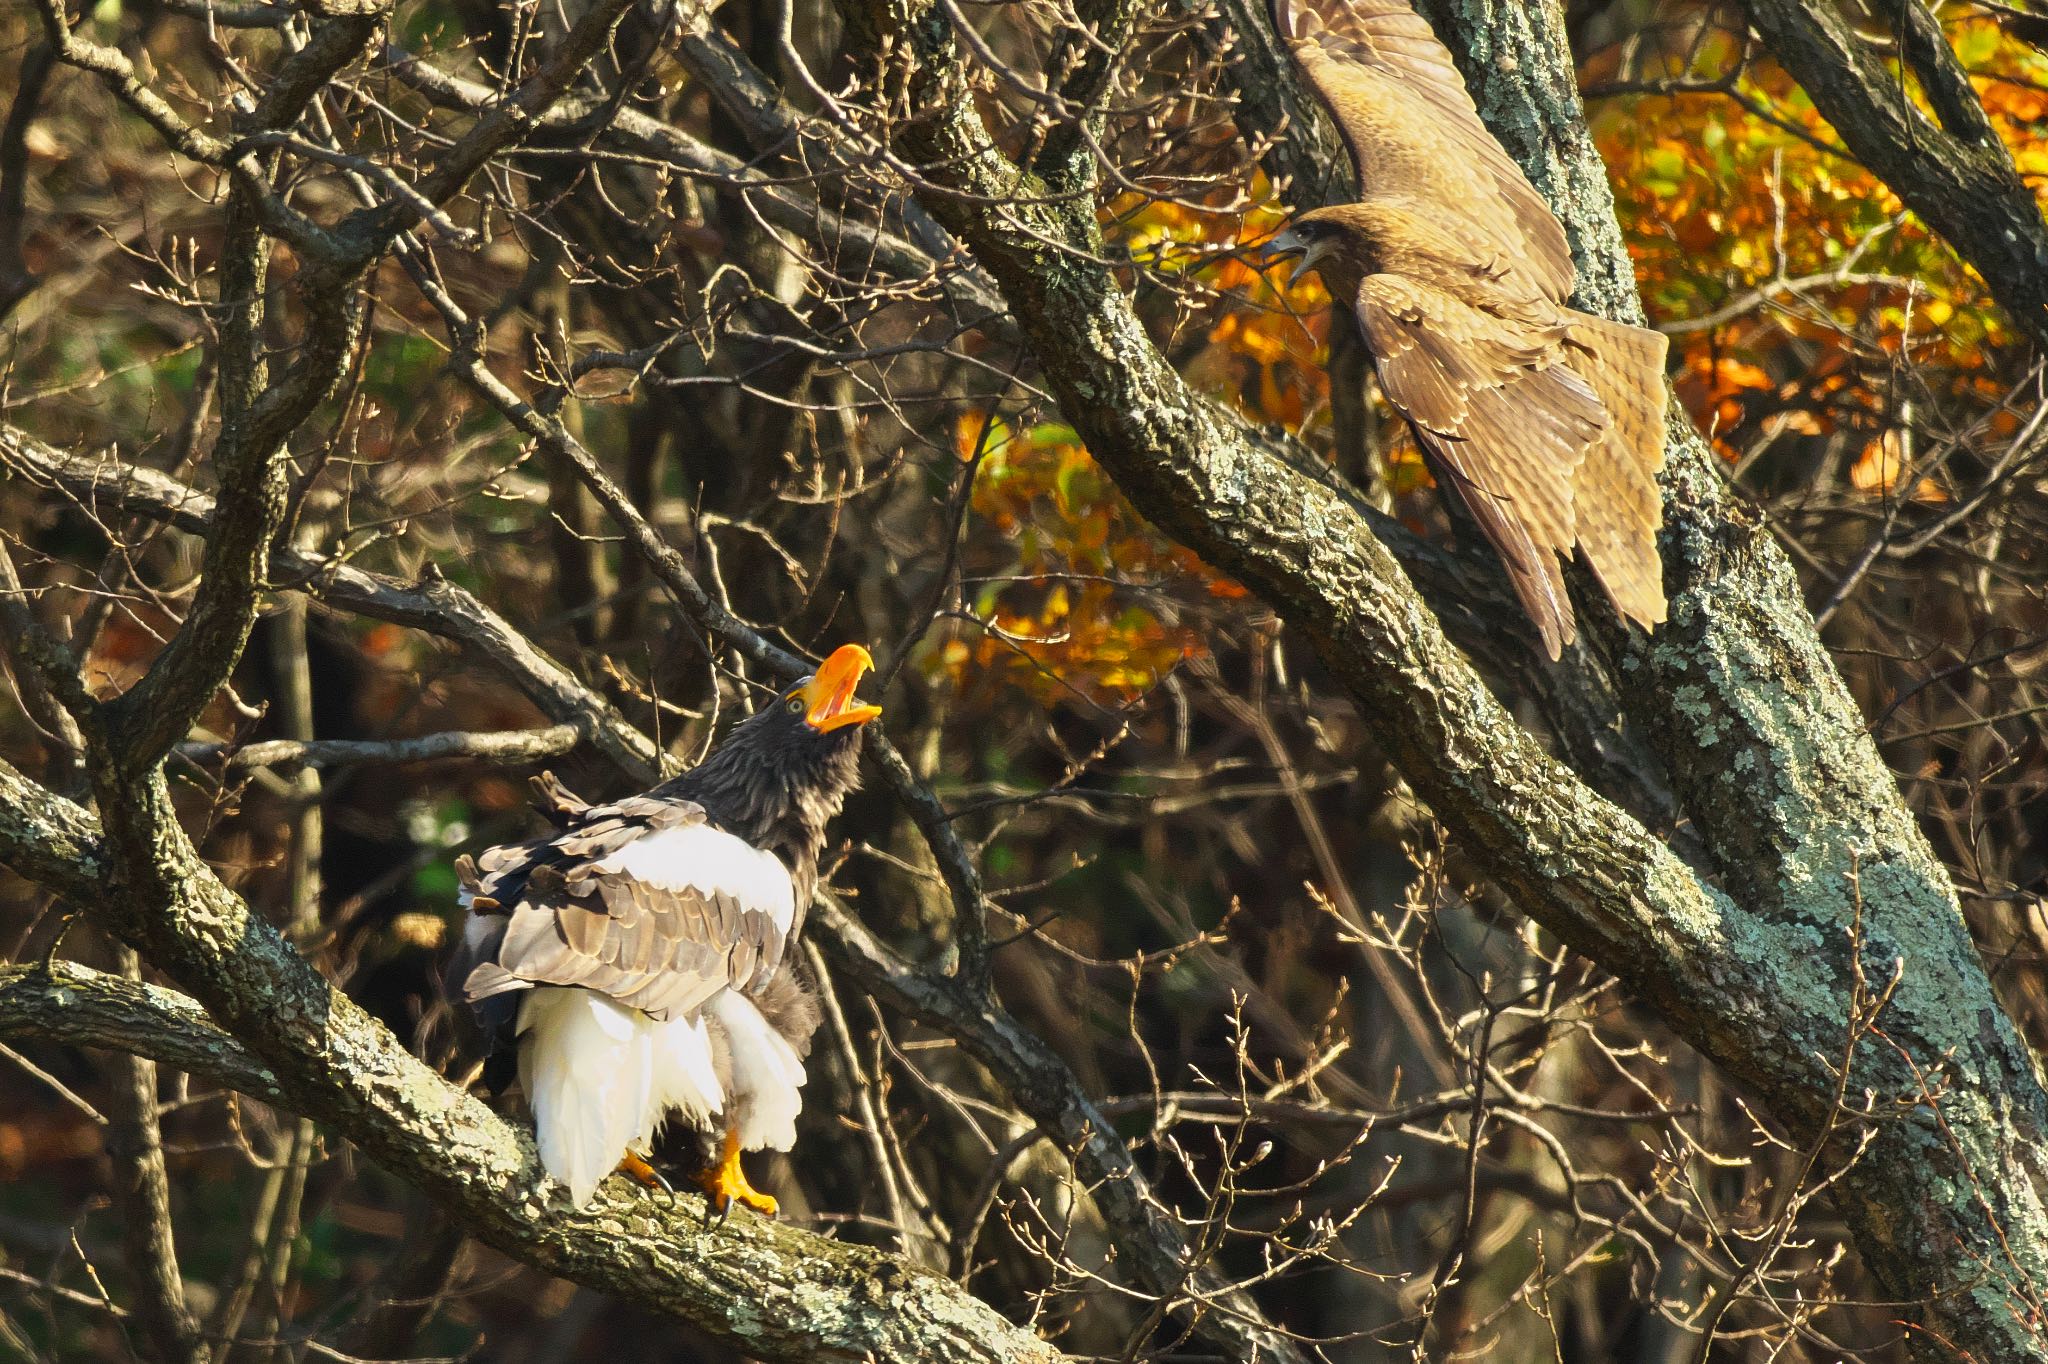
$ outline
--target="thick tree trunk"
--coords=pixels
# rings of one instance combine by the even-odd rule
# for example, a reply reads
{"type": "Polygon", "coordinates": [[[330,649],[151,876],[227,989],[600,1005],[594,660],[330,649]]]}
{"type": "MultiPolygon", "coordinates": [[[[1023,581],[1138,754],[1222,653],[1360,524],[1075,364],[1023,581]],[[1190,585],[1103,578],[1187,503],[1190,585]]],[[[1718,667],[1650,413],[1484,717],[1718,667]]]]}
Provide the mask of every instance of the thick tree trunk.
{"type": "MultiPolygon", "coordinates": [[[[1821,1168],[1868,1142],[1838,1193],[1869,1265],[1915,1321],[1929,1354],[1959,1349],[1982,1361],[2037,1359],[2036,1286],[2048,1280],[2048,1230],[2040,1152],[2048,1105],[2030,1056],[1996,1003],[1943,869],[1915,825],[1813,627],[1783,557],[1763,526],[1731,504],[1696,433],[1674,426],[1664,545],[1673,619],[1652,639],[1607,632],[1629,714],[1650,736],[1707,845],[1719,884],[1707,884],[1637,823],[1547,756],[1491,696],[1350,503],[1271,456],[1239,422],[1188,389],[1146,337],[1103,254],[1084,170],[1021,177],[991,142],[972,104],[947,20],[922,0],[844,0],[849,27],[879,49],[894,46],[921,120],[904,126],[898,147],[941,183],[925,205],[964,241],[1005,292],[1066,416],[1135,504],[1161,528],[1244,582],[1306,634],[1376,727],[1382,747],[1466,849],[1534,918],[1617,975],[1733,1077],[1757,1093],[1821,1168]]],[[[1487,76],[1479,102],[1577,228],[1588,307],[1639,318],[1600,168],[1587,140],[1553,15],[1537,7],[1470,4],[1447,34],[1487,76]]]]}

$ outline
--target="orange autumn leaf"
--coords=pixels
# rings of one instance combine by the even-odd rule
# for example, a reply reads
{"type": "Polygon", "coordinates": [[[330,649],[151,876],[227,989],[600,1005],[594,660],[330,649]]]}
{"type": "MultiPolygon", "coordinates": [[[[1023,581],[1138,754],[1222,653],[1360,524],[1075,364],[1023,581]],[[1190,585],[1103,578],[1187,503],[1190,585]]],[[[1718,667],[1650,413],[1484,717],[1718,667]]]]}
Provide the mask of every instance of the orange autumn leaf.
{"type": "MultiPolygon", "coordinates": [[[[1875,496],[1894,496],[1897,485],[1907,472],[1902,431],[1894,427],[1867,443],[1849,471],[1851,484],[1859,491],[1875,496]]],[[[1916,481],[1912,494],[1913,500],[1925,503],[1938,503],[1948,500],[1946,492],[1932,480],[1923,477],[1916,481]]]]}
{"type": "Polygon", "coordinates": [[[926,668],[966,691],[993,681],[1022,688],[1047,703],[1072,699],[1075,694],[1110,701],[1126,699],[1157,685],[1182,659],[1206,653],[1206,644],[1180,603],[1243,597],[1242,587],[1209,571],[1194,555],[1154,532],[1127,503],[1067,426],[1050,422],[1022,430],[989,431],[978,414],[960,419],[955,447],[983,451],[969,503],[974,515],[1003,534],[999,544],[978,540],[985,557],[969,607],[982,626],[963,625],[927,655],[926,668]]]}

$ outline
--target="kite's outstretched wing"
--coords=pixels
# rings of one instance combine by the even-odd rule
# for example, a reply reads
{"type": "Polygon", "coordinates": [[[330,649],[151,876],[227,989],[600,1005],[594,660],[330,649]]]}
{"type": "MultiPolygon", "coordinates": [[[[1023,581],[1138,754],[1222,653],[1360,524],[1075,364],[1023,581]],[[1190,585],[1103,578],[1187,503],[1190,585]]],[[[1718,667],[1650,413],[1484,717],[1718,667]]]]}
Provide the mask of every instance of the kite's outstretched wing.
{"type": "Polygon", "coordinates": [[[1608,438],[1588,452],[1575,480],[1576,526],[1582,551],[1618,610],[1648,630],[1664,621],[1668,613],[1655,537],[1662,523],[1661,494],[1655,478],[1664,461],[1667,395],[1663,379],[1668,340],[1662,333],[1576,312],[1570,312],[1570,363],[1595,390],[1613,423],[1608,438]]]}
{"type": "Polygon", "coordinates": [[[1276,30],[1332,115],[1352,155],[1364,196],[1407,195],[1434,204],[1443,215],[1463,218],[1504,269],[1547,298],[1562,303],[1571,293],[1575,273],[1565,234],[1543,198],[1485,126],[1447,49],[1405,0],[1271,0],[1276,30]]]}
{"type": "Polygon", "coordinates": [[[1541,329],[1507,321],[1401,276],[1373,275],[1363,281],[1355,308],[1385,394],[1410,425],[1441,475],[1440,484],[1458,495],[1505,563],[1517,594],[1538,627],[1552,659],[1576,636],[1559,557],[1569,556],[1578,537],[1574,492],[1576,476],[1589,451],[1607,438],[1610,423],[1599,398],[1581,377],[1563,364],[1564,324],[1541,329]]]}

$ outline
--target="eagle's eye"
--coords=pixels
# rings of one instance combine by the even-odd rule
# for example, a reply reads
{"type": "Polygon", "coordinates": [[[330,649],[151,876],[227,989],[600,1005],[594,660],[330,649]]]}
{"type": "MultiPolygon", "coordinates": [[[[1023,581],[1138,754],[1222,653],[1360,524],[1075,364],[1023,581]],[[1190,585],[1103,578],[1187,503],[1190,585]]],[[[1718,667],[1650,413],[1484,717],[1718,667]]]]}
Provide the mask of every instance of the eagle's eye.
{"type": "Polygon", "coordinates": [[[801,694],[792,694],[786,700],[786,709],[792,714],[801,715],[805,713],[805,702],[801,694]]]}

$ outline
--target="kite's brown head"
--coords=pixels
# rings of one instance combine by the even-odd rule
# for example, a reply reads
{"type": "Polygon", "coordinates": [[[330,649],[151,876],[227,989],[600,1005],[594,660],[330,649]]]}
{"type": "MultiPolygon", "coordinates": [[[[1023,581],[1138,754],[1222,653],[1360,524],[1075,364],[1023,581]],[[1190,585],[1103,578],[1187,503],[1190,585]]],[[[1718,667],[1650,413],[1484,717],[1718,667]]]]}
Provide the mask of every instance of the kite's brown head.
{"type": "Polygon", "coordinates": [[[1402,269],[1403,257],[1428,242],[1427,230],[1409,207],[1398,203],[1370,201],[1319,208],[1297,215],[1284,230],[1268,241],[1264,249],[1268,263],[1290,256],[1300,257],[1288,281],[1293,284],[1309,269],[1318,271],[1331,298],[1348,303],[1356,296],[1360,282],[1366,275],[1402,269]]]}
{"type": "Polygon", "coordinates": [[[1331,279],[1326,264],[1333,250],[1339,250],[1344,231],[1340,224],[1330,218],[1330,210],[1322,209],[1299,215],[1284,229],[1266,242],[1263,249],[1265,259],[1269,266],[1291,257],[1297,260],[1287,279],[1289,285],[1297,284],[1308,271],[1315,270],[1322,274],[1326,288],[1334,297],[1341,296],[1336,281],[1331,279]]]}

